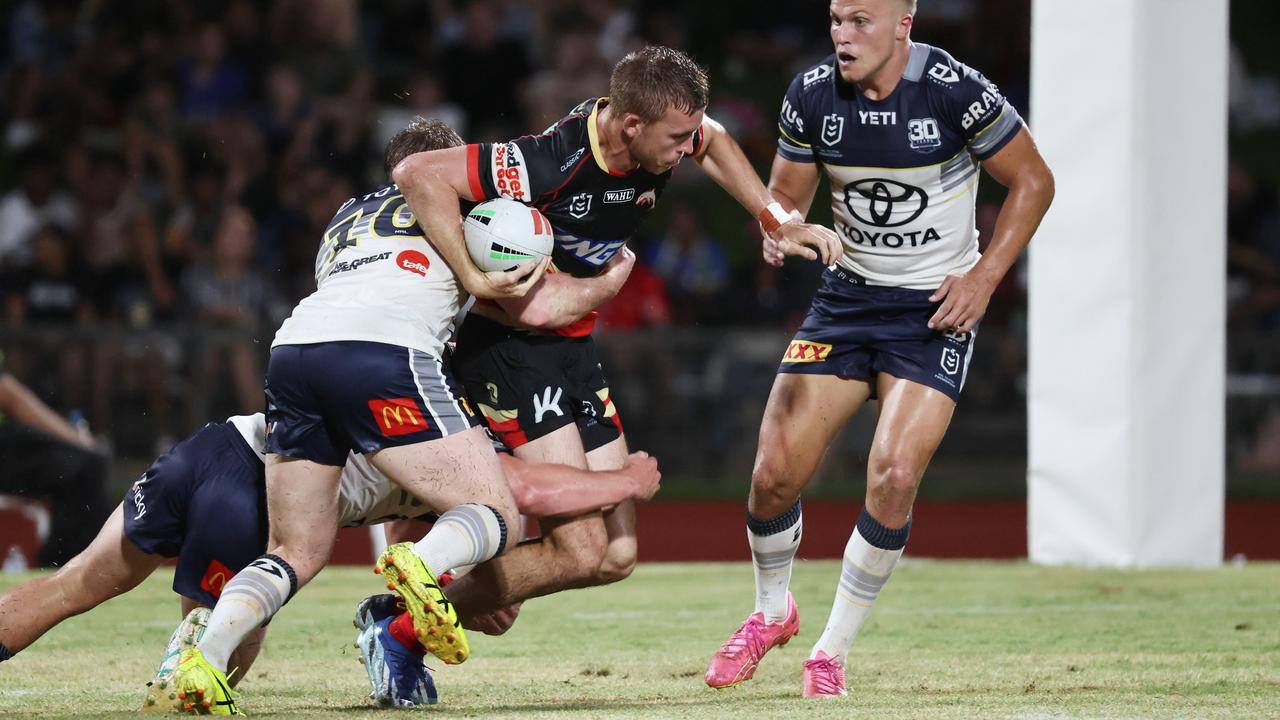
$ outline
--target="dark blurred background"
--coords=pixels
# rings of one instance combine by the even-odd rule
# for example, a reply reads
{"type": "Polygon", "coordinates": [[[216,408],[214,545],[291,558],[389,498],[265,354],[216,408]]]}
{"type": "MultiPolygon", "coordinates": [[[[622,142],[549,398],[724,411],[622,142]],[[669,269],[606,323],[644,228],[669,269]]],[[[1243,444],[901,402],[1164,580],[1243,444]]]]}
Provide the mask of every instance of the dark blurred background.
{"type": "MultiPolygon", "coordinates": [[[[114,483],[122,490],[157,454],[207,421],[261,409],[261,378],[271,337],[293,303],[313,289],[312,266],[323,229],[344,199],[383,184],[382,145],[415,114],[444,119],[471,142],[540,131],[585,98],[606,94],[610,68],[626,52],[652,42],[684,49],[711,71],[711,114],[727,126],[765,177],[773,156],[781,95],[793,74],[830,53],[825,3],[736,2],[732,4],[586,0],[582,2],[262,0],[148,2],[32,0],[0,4],[0,84],[0,346],[8,369],[60,412],[83,416],[111,450],[114,483]]],[[[820,267],[796,260],[779,272],[760,263],[755,222],[696,169],[681,167],[654,218],[632,243],[641,260],[622,295],[605,308],[601,344],[631,444],[661,458],[667,494],[741,497],[747,486],[760,415],[782,350],[803,316],[820,267]]],[[[1267,1],[1232,3],[1229,206],[1228,475],[1232,497],[1280,496],[1280,81],[1280,56],[1274,50],[1280,7],[1267,1]]],[[[925,499],[1022,497],[1025,493],[1025,282],[1019,266],[997,291],[981,330],[978,355],[954,423],[921,491],[925,499]]],[[[991,78],[1034,126],[1028,107],[1029,2],[1025,0],[921,0],[913,40],[941,46],[991,78]]],[[[812,490],[820,495],[861,497],[873,408],[859,416],[834,446],[812,490]]],[[[984,240],[994,223],[1003,190],[988,177],[983,183],[977,221],[984,240]]],[[[823,184],[812,219],[829,223],[823,184]]]]}

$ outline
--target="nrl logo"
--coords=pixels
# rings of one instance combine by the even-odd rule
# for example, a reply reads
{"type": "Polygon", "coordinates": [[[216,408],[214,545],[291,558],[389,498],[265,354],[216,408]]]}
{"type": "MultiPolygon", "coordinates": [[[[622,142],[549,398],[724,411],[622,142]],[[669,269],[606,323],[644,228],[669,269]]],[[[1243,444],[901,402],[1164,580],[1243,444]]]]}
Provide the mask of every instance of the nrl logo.
{"type": "Polygon", "coordinates": [[[823,120],[821,131],[821,138],[824,143],[829,146],[833,146],[840,142],[842,138],[845,121],[844,117],[833,113],[825,116],[823,120]]]}
{"type": "Polygon", "coordinates": [[[580,219],[584,217],[589,213],[591,205],[592,197],[591,193],[580,193],[573,196],[570,200],[568,210],[569,214],[575,218],[580,219]]]}

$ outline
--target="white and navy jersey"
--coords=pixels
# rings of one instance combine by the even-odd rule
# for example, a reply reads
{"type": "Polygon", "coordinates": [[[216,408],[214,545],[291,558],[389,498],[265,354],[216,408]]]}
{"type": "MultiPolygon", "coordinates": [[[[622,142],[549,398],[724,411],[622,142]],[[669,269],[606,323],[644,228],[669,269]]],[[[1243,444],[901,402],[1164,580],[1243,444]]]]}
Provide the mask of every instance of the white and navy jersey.
{"type": "Polygon", "coordinates": [[[950,274],[967,271],[979,261],[975,211],[980,162],[1003,148],[1024,127],[1021,118],[992,82],[940,49],[913,42],[902,80],[886,98],[875,102],[840,77],[834,54],[796,76],[787,92],[780,112],[778,154],[788,161],[821,164],[829,178],[835,226],[846,250],[838,265],[865,278],[867,284],[933,290],[950,274]]]}
{"type": "Polygon", "coordinates": [[[341,341],[363,341],[378,342],[423,351],[438,357],[453,330],[453,321],[466,295],[450,268],[424,236],[416,218],[394,183],[346,202],[336,214],[324,234],[315,264],[316,292],[302,300],[277,332],[272,346],[341,341]]]}
{"type": "MultiPolygon", "coordinates": [[[[353,452],[349,454],[341,474],[339,493],[339,527],[355,527],[375,524],[396,519],[414,518],[433,511],[420,500],[372,466],[366,457],[353,452]]],[[[266,422],[262,412],[247,416],[234,416],[227,419],[228,424],[234,426],[249,446],[260,458],[266,455],[266,422]]]]}

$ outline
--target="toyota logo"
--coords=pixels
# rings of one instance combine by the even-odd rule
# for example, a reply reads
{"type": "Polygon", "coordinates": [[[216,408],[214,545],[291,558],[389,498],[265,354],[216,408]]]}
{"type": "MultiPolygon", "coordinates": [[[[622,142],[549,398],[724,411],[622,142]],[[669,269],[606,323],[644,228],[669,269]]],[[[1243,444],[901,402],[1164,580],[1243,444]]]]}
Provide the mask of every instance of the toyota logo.
{"type": "Polygon", "coordinates": [[[844,189],[844,203],[854,217],[861,222],[880,227],[895,227],[907,224],[919,217],[928,206],[928,195],[920,188],[884,178],[869,178],[847,184],[844,189]],[[853,198],[854,194],[866,200],[867,204],[861,213],[855,205],[853,198]],[[895,212],[904,217],[896,222],[892,220],[895,212]]]}

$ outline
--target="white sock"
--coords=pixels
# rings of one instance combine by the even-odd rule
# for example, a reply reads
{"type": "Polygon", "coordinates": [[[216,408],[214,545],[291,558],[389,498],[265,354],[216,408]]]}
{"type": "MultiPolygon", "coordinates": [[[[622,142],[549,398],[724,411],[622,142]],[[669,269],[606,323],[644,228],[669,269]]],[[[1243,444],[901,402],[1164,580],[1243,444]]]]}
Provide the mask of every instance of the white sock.
{"type": "Polygon", "coordinates": [[[854,639],[902,553],[909,535],[910,519],[902,529],[887,529],[876,520],[864,508],[844,551],[841,576],[827,625],[811,652],[811,660],[821,651],[847,667],[847,655],[854,639]]]}
{"type": "Polygon", "coordinates": [[[787,594],[794,556],[800,544],[803,524],[800,503],[798,499],[793,507],[776,518],[765,520],[758,519],[747,512],[747,533],[750,546],[755,577],[756,599],[755,611],[763,613],[767,623],[777,623],[785,620],[787,613],[787,594]]]}
{"type": "Polygon", "coordinates": [[[235,575],[225,586],[209,618],[207,627],[197,646],[209,664],[226,673],[229,657],[251,631],[265,624],[292,596],[297,588],[296,574],[289,564],[277,556],[268,554],[259,558],[235,575]]]}
{"type": "Polygon", "coordinates": [[[507,530],[505,521],[497,511],[485,505],[470,503],[454,507],[440,516],[428,534],[415,544],[415,551],[432,573],[437,576],[460,566],[476,564],[493,558],[503,550],[506,544],[507,530]]]}

